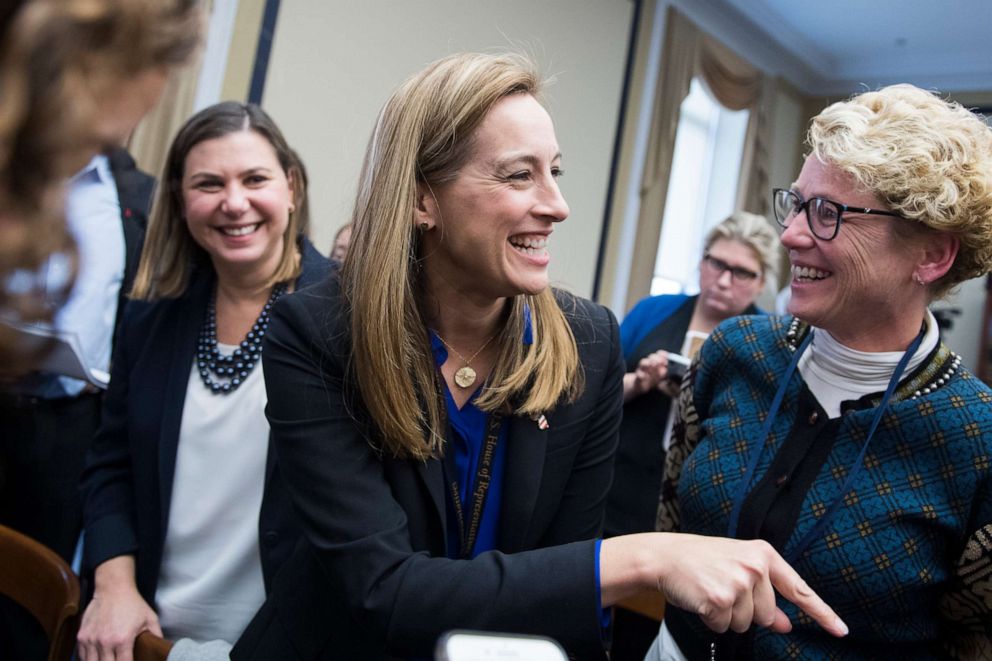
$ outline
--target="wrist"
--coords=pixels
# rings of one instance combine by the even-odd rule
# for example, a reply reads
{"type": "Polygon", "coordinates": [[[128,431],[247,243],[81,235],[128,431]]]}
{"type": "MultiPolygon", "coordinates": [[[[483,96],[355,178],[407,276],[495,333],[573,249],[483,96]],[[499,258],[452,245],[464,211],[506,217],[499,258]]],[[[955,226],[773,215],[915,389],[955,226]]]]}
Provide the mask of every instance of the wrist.
{"type": "Polygon", "coordinates": [[[119,556],[106,561],[98,566],[94,573],[94,596],[110,595],[137,591],[133,556],[119,556]]]}
{"type": "Polygon", "coordinates": [[[646,390],[646,389],[642,380],[638,378],[636,372],[627,372],[623,378],[623,384],[624,400],[626,401],[634,397],[642,395],[646,390]]]}
{"type": "Polygon", "coordinates": [[[640,585],[644,591],[661,591],[664,584],[673,567],[673,562],[670,551],[672,547],[673,533],[651,533],[651,543],[642,545],[638,564],[640,585]]]}
{"type": "Polygon", "coordinates": [[[604,539],[601,546],[600,565],[602,594],[604,606],[613,604],[632,595],[644,592],[653,592],[657,590],[666,560],[661,557],[660,545],[665,544],[667,535],[659,533],[639,533],[604,539]]]}

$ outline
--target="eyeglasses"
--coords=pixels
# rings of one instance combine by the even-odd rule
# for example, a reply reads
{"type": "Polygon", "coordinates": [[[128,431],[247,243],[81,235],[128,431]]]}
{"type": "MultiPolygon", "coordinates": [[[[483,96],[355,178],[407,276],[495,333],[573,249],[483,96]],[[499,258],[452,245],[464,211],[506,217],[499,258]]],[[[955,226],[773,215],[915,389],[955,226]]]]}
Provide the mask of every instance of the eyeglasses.
{"type": "Polygon", "coordinates": [[[732,281],[743,282],[751,282],[758,278],[760,274],[743,267],[733,266],[722,260],[714,257],[707,253],[703,255],[703,263],[713,270],[715,274],[719,277],[725,272],[730,272],[732,281]]]}
{"type": "Polygon", "coordinates": [[[786,189],[776,188],[773,191],[773,208],[776,221],[782,228],[788,228],[795,217],[805,210],[808,225],[813,235],[821,240],[830,241],[838,234],[844,212],[890,216],[902,218],[899,214],[888,211],[846,205],[821,197],[813,197],[805,201],[794,191],[786,189]]]}

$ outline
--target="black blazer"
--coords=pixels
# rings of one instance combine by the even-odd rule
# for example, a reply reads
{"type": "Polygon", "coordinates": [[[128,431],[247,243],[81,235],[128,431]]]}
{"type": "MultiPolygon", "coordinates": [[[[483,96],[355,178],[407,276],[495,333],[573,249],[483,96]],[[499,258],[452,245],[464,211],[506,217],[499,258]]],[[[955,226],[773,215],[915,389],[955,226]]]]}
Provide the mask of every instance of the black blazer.
{"type": "Polygon", "coordinates": [[[446,521],[442,462],[400,460],[376,453],[365,434],[377,434],[354,420],[364,418],[361,401],[345,370],[350,352],[349,325],[335,277],[281,300],[273,313],[263,355],[268,395],[267,412],[281,468],[304,527],[306,543],[286,565],[266,603],[233,650],[231,659],[370,659],[396,655],[430,655],[438,635],[452,627],[550,635],[584,657],[603,658],[595,577],[594,540],[600,533],[605,499],[610,483],[622,402],[622,364],[617,323],[608,309],[563,294],[560,298],[577,342],[585,377],[585,392],[575,403],[547,412],[548,430],[530,418],[510,417],[498,549],[469,560],[445,559],[446,521]]]}
{"type": "MultiPolygon", "coordinates": [[[[168,519],[181,419],[196,342],[215,277],[201,271],[181,298],[152,302],[132,301],[127,306],[112,364],[111,384],[105,396],[101,424],[89,453],[83,476],[85,541],[84,568],[90,571],[107,559],[126,554],[136,555],[136,580],[139,591],[150,605],[154,601],[168,519]]],[[[281,479],[270,442],[266,470],[266,480],[259,520],[260,550],[266,589],[270,588],[273,575],[292,550],[299,536],[299,526],[281,479]]],[[[301,275],[296,284],[304,287],[326,276],[331,264],[304,240],[301,275]]]]}

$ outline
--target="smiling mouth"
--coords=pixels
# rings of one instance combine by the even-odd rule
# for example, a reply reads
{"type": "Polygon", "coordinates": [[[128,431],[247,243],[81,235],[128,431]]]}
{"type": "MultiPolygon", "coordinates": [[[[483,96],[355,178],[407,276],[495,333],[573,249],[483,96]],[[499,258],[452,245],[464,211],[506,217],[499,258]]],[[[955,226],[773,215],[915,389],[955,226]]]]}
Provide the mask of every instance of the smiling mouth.
{"type": "Polygon", "coordinates": [[[791,266],[791,273],[794,280],[801,282],[806,282],[822,280],[832,276],[832,273],[810,267],[800,266],[791,266]]]}
{"type": "Polygon", "coordinates": [[[218,228],[219,231],[227,236],[236,237],[245,236],[253,233],[258,230],[262,223],[260,222],[255,224],[238,227],[226,227],[218,228]]]}
{"type": "Polygon", "coordinates": [[[543,254],[546,250],[549,240],[545,237],[536,238],[522,237],[511,237],[509,240],[510,245],[517,251],[527,255],[536,255],[543,254]]]}

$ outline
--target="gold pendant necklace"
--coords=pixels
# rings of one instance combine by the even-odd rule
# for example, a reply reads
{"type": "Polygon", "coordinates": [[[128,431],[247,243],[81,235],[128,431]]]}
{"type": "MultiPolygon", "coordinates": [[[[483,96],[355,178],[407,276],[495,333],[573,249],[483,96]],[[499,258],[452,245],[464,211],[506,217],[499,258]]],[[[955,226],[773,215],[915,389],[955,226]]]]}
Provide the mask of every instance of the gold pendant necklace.
{"type": "Polygon", "coordinates": [[[498,334],[498,332],[490,337],[471,357],[467,359],[445,341],[435,329],[434,333],[445,347],[462,361],[465,364],[455,372],[454,381],[459,388],[466,389],[472,386],[477,381],[477,374],[470,364],[491,342],[498,334]]]}

